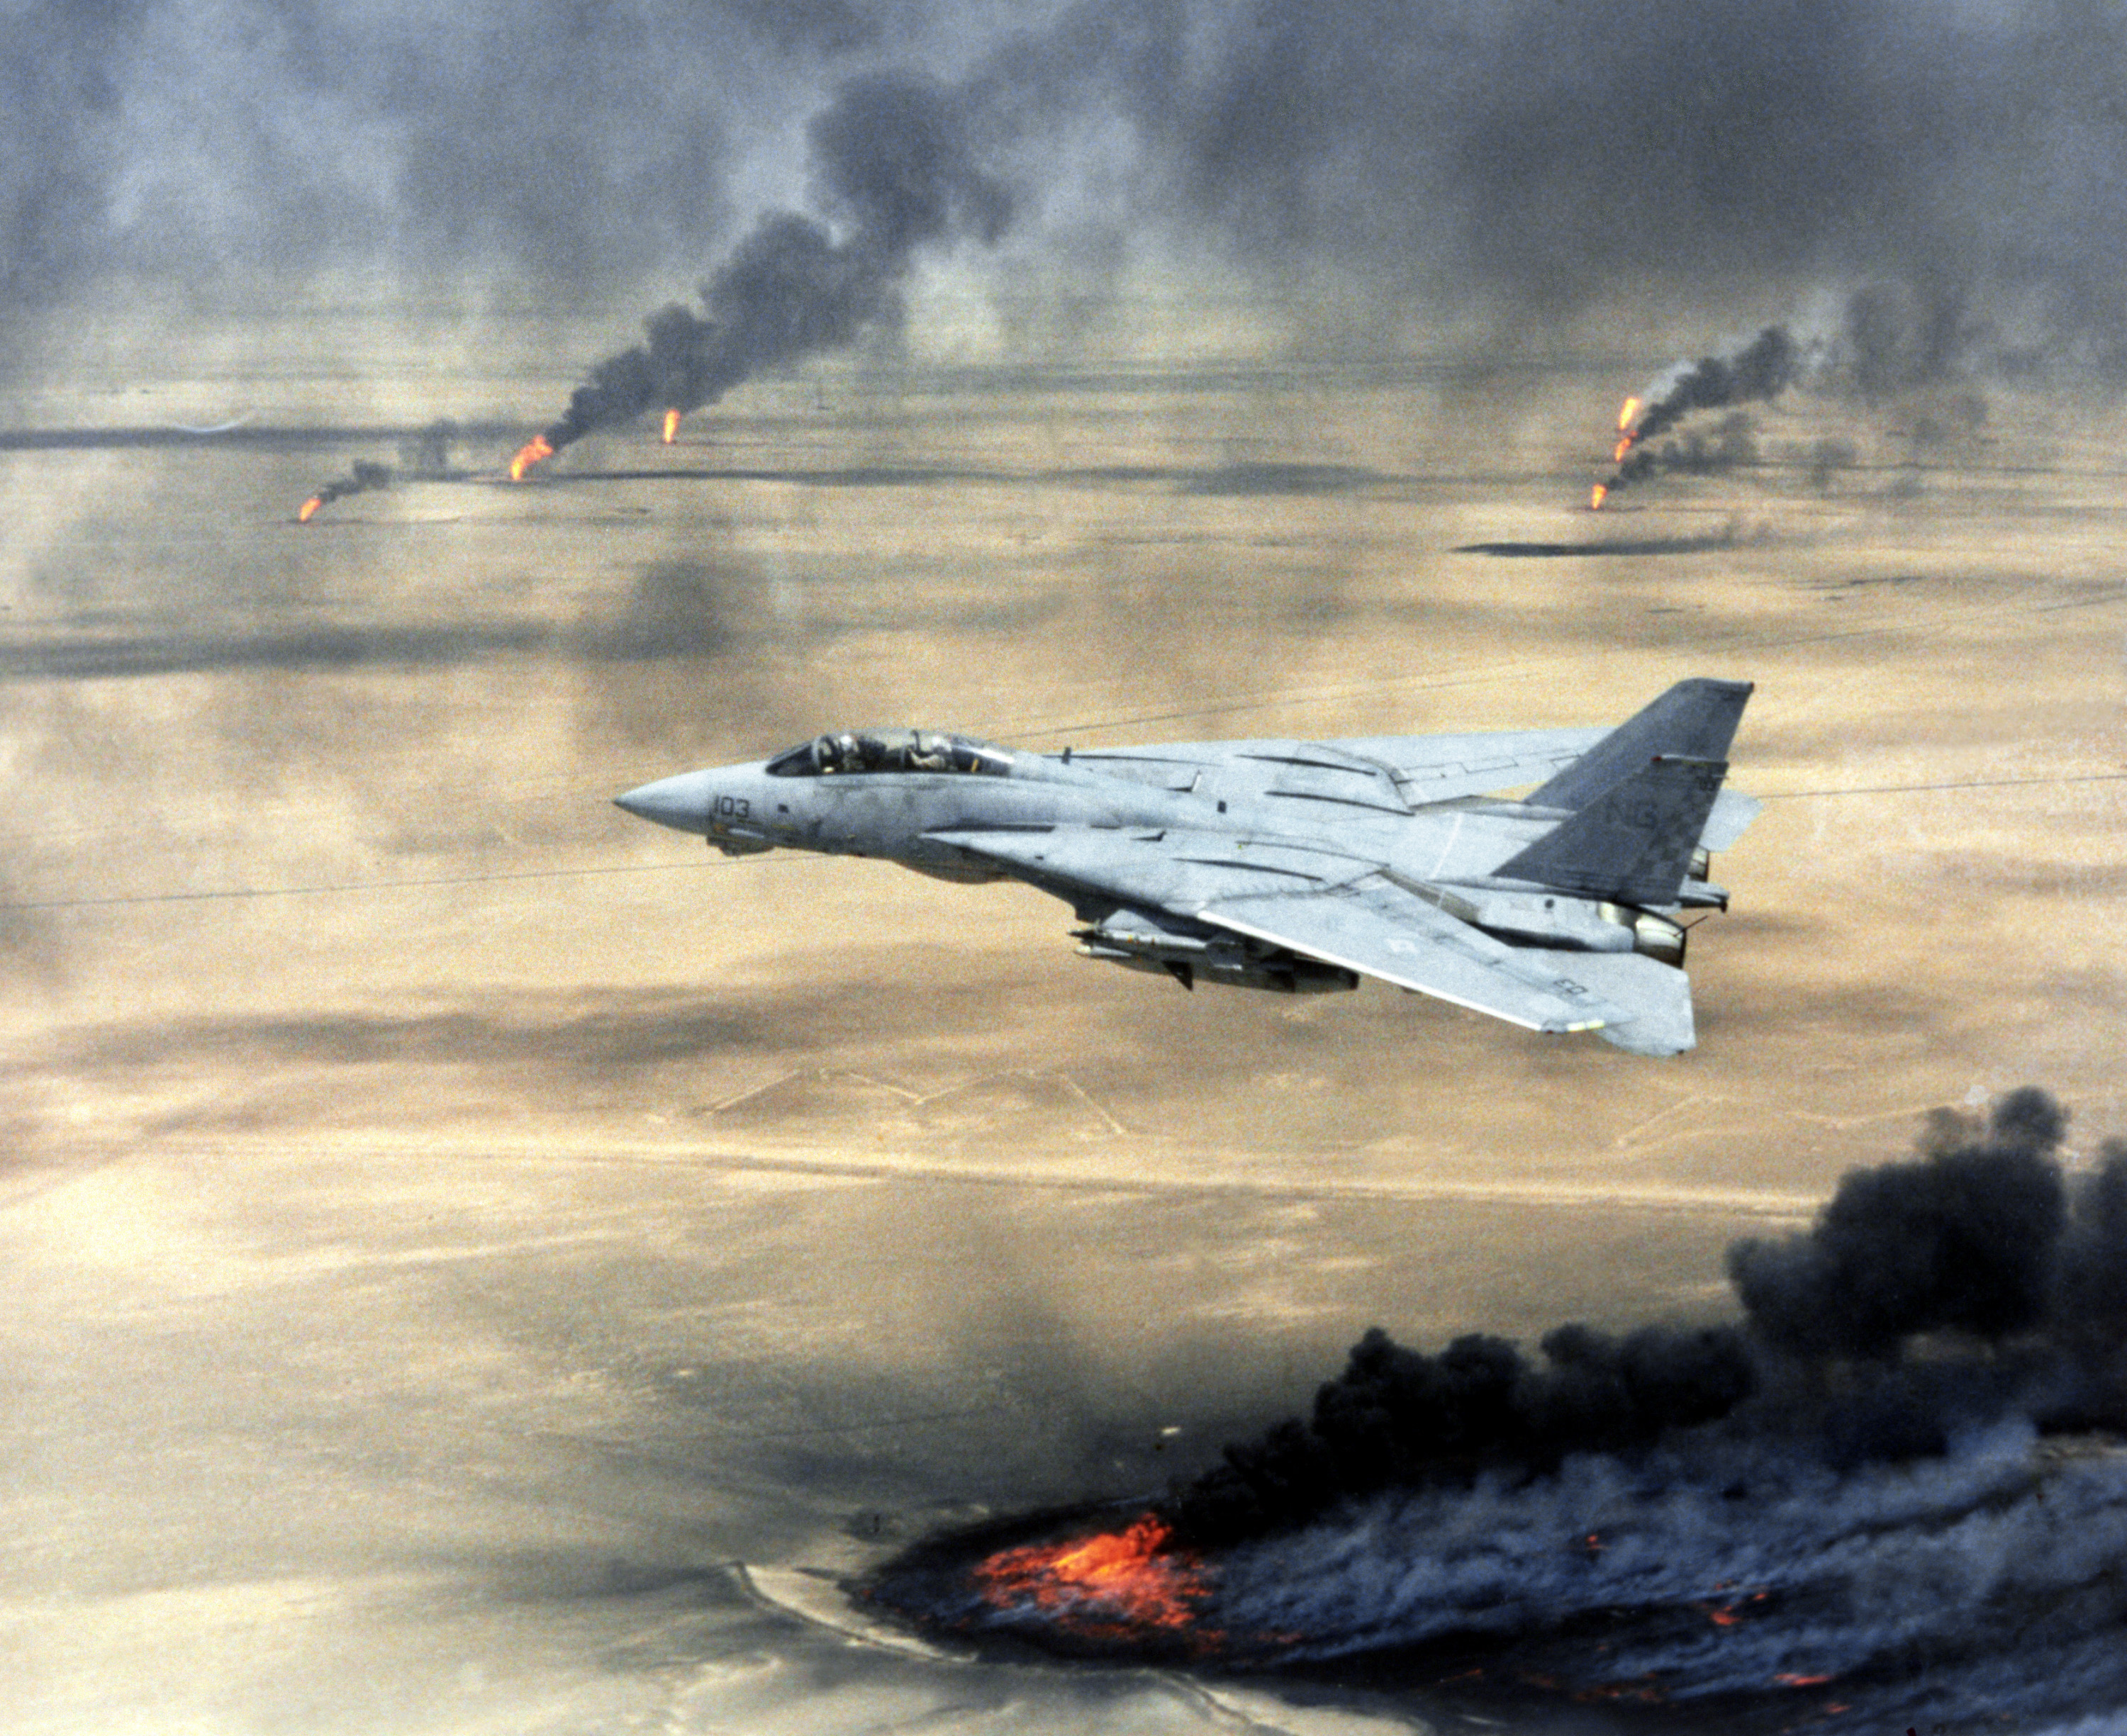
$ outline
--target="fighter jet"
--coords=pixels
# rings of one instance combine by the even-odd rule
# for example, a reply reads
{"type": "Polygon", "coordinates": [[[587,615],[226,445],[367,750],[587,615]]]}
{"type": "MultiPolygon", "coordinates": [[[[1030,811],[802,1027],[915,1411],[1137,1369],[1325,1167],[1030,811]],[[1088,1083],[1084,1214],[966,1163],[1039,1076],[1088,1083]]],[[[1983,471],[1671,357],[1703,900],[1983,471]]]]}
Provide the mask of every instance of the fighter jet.
{"type": "Polygon", "coordinates": [[[948,882],[1025,881],[1073,906],[1081,956],[1174,978],[1294,993],[1353,989],[1367,976],[1543,1033],[1594,1032],[1627,1051],[1666,1057],[1695,1044],[1684,913],[1727,907],[1729,894],[1708,879],[1710,854],[1731,846],[1761,808],[1755,799],[1722,788],[1730,745],[1752,684],[1698,678],[1678,684],[1618,728],[1329,740],[1250,740],[1033,752],[947,732],[889,727],[829,733],[765,759],[664,777],[614,798],[629,813],[692,834],[732,856],[784,848],[888,859],[948,882]],[[1517,800],[1495,793],[1535,785],[1517,800]]]}

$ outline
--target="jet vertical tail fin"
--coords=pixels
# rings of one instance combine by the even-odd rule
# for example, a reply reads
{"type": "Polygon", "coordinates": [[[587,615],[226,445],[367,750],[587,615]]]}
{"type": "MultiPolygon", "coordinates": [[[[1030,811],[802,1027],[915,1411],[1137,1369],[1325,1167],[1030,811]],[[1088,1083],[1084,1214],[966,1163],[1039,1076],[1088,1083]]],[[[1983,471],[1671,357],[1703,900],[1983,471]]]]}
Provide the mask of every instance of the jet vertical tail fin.
{"type": "Polygon", "coordinates": [[[1500,877],[1529,881],[1585,896],[1639,906],[1675,903],[1727,769],[1725,762],[1664,754],[1654,758],[1494,871],[1500,877]]]}
{"type": "Polygon", "coordinates": [[[1746,702],[1754,689],[1750,683],[1698,678],[1676,684],[1525,798],[1530,806],[1573,810],[1582,808],[1659,756],[1725,763],[1746,702]]]}

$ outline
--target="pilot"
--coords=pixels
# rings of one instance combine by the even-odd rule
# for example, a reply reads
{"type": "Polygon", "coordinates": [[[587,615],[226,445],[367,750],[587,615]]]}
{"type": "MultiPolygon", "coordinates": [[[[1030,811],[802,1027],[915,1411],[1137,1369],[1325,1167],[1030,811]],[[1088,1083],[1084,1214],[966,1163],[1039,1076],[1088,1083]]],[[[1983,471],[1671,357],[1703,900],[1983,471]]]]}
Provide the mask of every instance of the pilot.
{"type": "Polygon", "coordinates": [[[917,731],[907,757],[907,764],[911,770],[943,771],[950,769],[951,758],[948,744],[938,736],[917,731]]]}

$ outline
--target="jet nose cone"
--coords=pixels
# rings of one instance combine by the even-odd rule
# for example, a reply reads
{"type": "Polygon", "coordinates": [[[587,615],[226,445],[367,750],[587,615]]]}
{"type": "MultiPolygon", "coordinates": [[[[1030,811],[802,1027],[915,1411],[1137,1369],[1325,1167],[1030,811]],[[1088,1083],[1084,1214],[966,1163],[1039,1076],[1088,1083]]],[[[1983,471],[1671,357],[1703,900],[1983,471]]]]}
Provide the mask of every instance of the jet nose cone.
{"type": "Polygon", "coordinates": [[[616,805],[635,816],[679,830],[699,833],[706,832],[708,795],[704,775],[698,773],[669,777],[642,785],[613,798],[616,805]]]}

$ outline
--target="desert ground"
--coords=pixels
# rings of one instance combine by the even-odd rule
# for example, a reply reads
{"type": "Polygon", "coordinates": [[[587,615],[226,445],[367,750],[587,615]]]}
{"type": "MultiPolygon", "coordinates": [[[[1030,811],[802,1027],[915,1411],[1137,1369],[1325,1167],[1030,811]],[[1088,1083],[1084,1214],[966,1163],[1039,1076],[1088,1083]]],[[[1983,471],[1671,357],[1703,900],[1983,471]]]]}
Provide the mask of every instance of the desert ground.
{"type": "Polygon", "coordinates": [[[1457,1332],[1727,1317],[1727,1242],[1803,1223],[1847,1166],[1902,1155],[1926,1112],[2039,1082],[2070,1107],[2077,1152],[2127,1128],[2121,1082],[2126,442],[2103,409],[2034,397],[1930,407],[1783,400],[1759,418],[1760,461],[1714,475],[1660,477],[1586,512],[1618,398],[1671,357],[1635,351],[1471,370],[1453,354],[1232,357],[1204,346],[1042,366],[871,357],[748,386],[662,447],[647,425],[593,438],[519,485],[500,466],[608,339],[561,322],[490,348],[343,311],[83,357],[65,384],[17,402],[0,462],[9,530],[0,578],[0,965],[6,972],[0,1244],[6,1262],[0,1728],[21,1733],[1323,1729],[1419,1720],[1426,1708],[1284,1706],[1157,1673],[973,1666],[854,1642],[760,1595],[793,1568],[844,1568],[947,1518],[1160,1485],[1307,1396],[1369,1324],[1430,1348],[1457,1332]],[[1521,1031],[1383,987],[1300,999],[1181,988],[1073,958],[1067,909],[1022,887],[947,887],[879,863],[789,855],[728,861],[609,806],[632,784],[867,722],[948,726],[1027,746],[1599,724],[1698,674],[1755,681],[1731,774],[1766,811],[1716,871],[1736,901],[1693,936],[1699,1048],[1670,1062],[1521,1031]],[[298,527],[305,495],[437,414],[517,430],[461,438],[453,473],[348,497],[298,527]]]}

